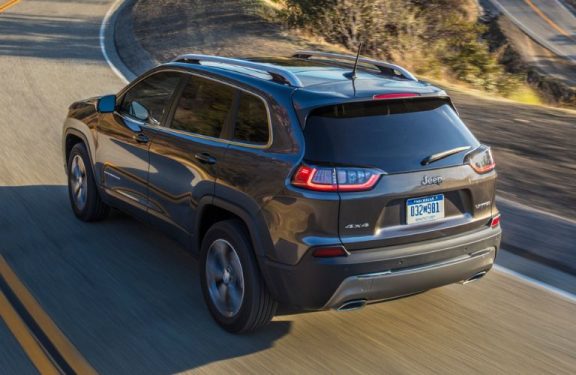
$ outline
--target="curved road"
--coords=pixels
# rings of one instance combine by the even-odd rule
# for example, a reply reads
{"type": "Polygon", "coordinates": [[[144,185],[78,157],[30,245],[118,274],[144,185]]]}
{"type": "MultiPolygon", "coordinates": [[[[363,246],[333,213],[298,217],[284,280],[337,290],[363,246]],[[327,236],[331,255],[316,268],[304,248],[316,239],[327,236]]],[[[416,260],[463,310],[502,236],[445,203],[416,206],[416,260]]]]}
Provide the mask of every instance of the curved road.
{"type": "Polygon", "coordinates": [[[560,0],[490,0],[527,34],[544,46],[556,54],[569,60],[576,63],[576,16],[561,3],[560,0]]]}
{"type": "MultiPolygon", "coordinates": [[[[196,263],[177,245],[153,229],[119,214],[99,224],[86,224],[75,220],[68,206],[60,148],[60,129],[68,105],[75,99],[117,91],[123,84],[103,61],[98,42],[99,27],[111,1],[25,0],[0,15],[0,253],[53,321],[96,371],[105,374],[164,374],[189,371],[197,373],[316,373],[510,373],[571,374],[576,367],[576,304],[496,271],[480,282],[463,287],[456,285],[349,313],[327,312],[278,316],[268,329],[249,336],[234,336],[224,333],[212,322],[202,300],[197,281],[196,263]]],[[[5,325],[0,322],[0,371],[26,373],[35,371],[5,325]]]]}

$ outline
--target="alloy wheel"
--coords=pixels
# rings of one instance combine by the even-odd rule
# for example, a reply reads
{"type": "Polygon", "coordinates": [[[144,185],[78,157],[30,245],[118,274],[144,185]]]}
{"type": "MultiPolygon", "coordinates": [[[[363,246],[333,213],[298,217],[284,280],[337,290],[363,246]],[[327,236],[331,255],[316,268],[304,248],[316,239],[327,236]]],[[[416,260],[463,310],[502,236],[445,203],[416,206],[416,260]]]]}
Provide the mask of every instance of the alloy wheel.
{"type": "Polygon", "coordinates": [[[75,205],[77,209],[82,210],[86,206],[88,189],[87,177],[86,168],[83,160],[80,155],[75,155],[72,160],[70,171],[70,182],[71,194],[75,205]]]}
{"type": "Polygon", "coordinates": [[[206,260],[206,280],[211,300],[219,313],[228,318],[234,317],[240,311],[244,297],[244,280],[241,262],[235,249],[229,242],[223,239],[217,239],[209,247],[206,260]]]}

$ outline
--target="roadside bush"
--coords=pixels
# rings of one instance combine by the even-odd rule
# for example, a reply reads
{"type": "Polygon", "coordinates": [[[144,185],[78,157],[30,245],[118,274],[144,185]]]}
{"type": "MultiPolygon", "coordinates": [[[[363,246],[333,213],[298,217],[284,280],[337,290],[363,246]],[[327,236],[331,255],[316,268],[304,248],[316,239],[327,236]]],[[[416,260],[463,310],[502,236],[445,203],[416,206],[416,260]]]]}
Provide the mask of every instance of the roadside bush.
{"type": "Polygon", "coordinates": [[[361,41],[364,45],[363,53],[383,59],[400,62],[409,67],[419,74],[454,78],[490,92],[496,92],[507,95],[516,89],[523,82],[520,76],[507,74],[480,36],[486,31],[484,26],[477,23],[474,0],[284,0],[284,11],[281,16],[287,24],[321,36],[330,42],[340,44],[353,51],[357,49],[361,41]]]}

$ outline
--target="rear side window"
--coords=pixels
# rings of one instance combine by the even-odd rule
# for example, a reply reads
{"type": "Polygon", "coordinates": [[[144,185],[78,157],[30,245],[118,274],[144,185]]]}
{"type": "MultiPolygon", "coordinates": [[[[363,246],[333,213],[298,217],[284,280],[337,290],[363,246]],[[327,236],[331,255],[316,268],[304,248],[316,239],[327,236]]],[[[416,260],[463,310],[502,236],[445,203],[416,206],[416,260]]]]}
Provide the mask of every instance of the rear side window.
{"type": "Polygon", "coordinates": [[[184,88],[175,111],[171,126],[172,128],[192,133],[216,138],[220,136],[222,130],[229,116],[232,102],[235,94],[235,89],[229,86],[203,78],[196,77],[192,77],[184,88]]]}
{"type": "Polygon", "coordinates": [[[269,135],[268,114],[264,102],[259,98],[253,95],[247,93],[241,92],[239,96],[239,102],[234,133],[234,140],[256,144],[266,144],[269,139],[269,135]]]}
{"type": "Polygon", "coordinates": [[[448,102],[442,99],[419,99],[417,100],[377,101],[344,104],[320,108],[310,114],[304,130],[306,142],[306,159],[311,162],[372,167],[377,167],[389,173],[398,173],[426,169],[431,169],[462,164],[465,152],[459,153],[423,167],[422,160],[431,155],[458,147],[468,146],[474,148],[480,145],[460,119],[448,102]]]}
{"type": "Polygon", "coordinates": [[[168,104],[181,77],[180,73],[170,72],[161,72],[144,79],[133,87],[124,95],[120,108],[120,112],[128,115],[136,119],[155,125],[159,125],[168,108],[168,104]]]}

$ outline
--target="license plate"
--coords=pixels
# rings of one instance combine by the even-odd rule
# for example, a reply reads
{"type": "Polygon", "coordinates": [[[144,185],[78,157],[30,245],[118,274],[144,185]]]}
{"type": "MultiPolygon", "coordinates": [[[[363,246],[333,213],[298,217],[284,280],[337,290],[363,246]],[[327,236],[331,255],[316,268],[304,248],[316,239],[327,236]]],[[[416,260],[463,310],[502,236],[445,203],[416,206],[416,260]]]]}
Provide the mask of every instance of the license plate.
{"type": "Polygon", "coordinates": [[[437,194],[437,195],[408,199],[406,203],[406,210],[407,224],[411,224],[431,221],[444,218],[444,194],[437,194]]]}

